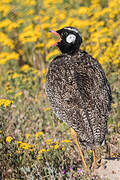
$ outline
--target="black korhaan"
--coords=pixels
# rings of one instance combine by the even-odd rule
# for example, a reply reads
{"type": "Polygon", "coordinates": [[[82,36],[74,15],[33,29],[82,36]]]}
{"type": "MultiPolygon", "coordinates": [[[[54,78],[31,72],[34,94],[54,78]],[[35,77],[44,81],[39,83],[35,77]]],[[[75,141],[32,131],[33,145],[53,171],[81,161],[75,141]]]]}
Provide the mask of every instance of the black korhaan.
{"type": "Polygon", "coordinates": [[[66,27],[57,31],[50,31],[55,34],[60,38],[58,42],[52,46],[58,46],[62,54],[56,57],[50,64],[48,69],[46,85],[46,92],[50,103],[53,110],[56,114],[59,120],[63,121],[71,128],[77,133],[78,137],[79,144],[86,148],[95,149],[96,146],[100,146],[104,141],[107,130],[107,122],[112,100],[110,87],[103,70],[99,62],[86,52],[80,49],[80,46],[82,42],[81,34],[80,34],[79,30],[73,27],[66,27]]]}

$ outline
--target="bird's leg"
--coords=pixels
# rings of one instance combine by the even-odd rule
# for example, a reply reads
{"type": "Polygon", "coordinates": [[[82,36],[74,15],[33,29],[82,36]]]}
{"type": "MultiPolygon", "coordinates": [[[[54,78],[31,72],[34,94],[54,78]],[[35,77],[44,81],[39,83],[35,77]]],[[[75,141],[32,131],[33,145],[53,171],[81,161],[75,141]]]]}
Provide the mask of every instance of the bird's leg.
{"type": "Polygon", "coordinates": [[[72,137],[74,141],[78,148],[81,158],[85,168],[87,168],[86,161],[85,163],[84,157],[79,144],[78,140],[78,136],[76,132],[75,133],[74,129],[71,128],[71,131],[72,137]]]}
{"type": "Polygon", "coordinates": [[[96,163],[95,150],[91,150],[92,154],[92,165],[91,169],[94,171],[96,164],[96,163]]]}

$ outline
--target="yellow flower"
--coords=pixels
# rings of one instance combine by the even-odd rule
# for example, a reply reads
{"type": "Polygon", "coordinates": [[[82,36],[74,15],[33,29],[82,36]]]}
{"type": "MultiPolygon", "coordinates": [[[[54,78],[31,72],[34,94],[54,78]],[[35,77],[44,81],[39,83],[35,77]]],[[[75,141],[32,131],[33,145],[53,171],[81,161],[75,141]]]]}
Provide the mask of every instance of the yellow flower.
{"type": "Polygon", "coordinates": [[[10,142],[14,139],[10,136],[9,136],[6,138],[6,142],[10,142]]]}
{"type": "Polygon", "coordinates": [[[18,54],[14,52],[9,53],[7,52],[2,52],[0,55],[0,64],[5,64],[7,61],[12,60],[18,60],[19,54],[18,54]]]}
{"type": "Polygon", "coordinates": [[[54,142],[57,144],[59,144],[59,142],[57,141],[54,142]]]}
{"type": "Polygon", "coordinates": [[[48,152],[51,150],[49,149],[45,150],[48,152]]]}
{"type": "Polygon", "coordinates": [[[48,111],[52,110],[50,109],[52,108],[48,107],[44,109],[45,112],[48,111]]]}
{"type": "Polygon", "coordinates": [[[37,157],[37,159],[38,161],[41,157],[39,154],[37,157]]]}
{"type": "Polygon", "coordinates": [[[27,143],[23,142],[21,142],[19,146],[19,148],[23,149],[27,149],[25,150],[30,149],[31,146],[27,143]]]}
{"type": "Polygon", "coordinates": [[[42,75],[44,75],[48,72],[48,68],[46,68],[42,70],[42,75]]]}
{"type": "MultiPolygon", "coordinates": [[[[10,12],[10,8],[11,8],[9,4],[7,4],[3,3],[5,4],[0,4],[0,12],[4,13],[3,14],[3,17],[7,17],[5,16],[10,12]]],[[[4,2],[5,2],[5,1],[4,0],[4,2]]]]}
{"type": "Polygon", "coordinates": [[[39,43],[34,46],[36,47],[34,48],[39,49],[44,47],[44,43],[39,43]]]}
{"type": "Polygon", "coordinates": [[[80,7],[77,12],[79,15],[87,14],[89,10],[89,8],[87,7],[80,7]]]}
{"type": "Polygon", "coordinates": [[[41,34],[39,25],[37,25],[34,27],[33,28],[33,24],[29,24],[28,26],[24,28],[23,32],[19,35],[19,40],[24,44],[27,42],[33,42],[37,41],[38,38],[40,38],[41,34]]]}
{"type": "Polygon", "coordinates": [[[24,19],[18,19],[17,22],[19,24],[23,24],[24,23],[24,19]]]}
{"type": "Polygon", "coordinates": [[[45,16],[41,18],[41,23],[45,22],[45,21],[49,20],[50,17],[49,16],[45,16]]]}
{"type": "Polygon", "coordinates": [[[41,154],[45,152],[50,151],[50,149],[45,150],[47,149],[42,149],[38,152],[39,156],[38,154],[37,159],[38,161],[41,157],[41,154]]]}
{"type": "Polygon", "coordinates": [[[52,145],[49,147],[54,149],[55,149],[55,150],[59,148],[59,145],[57,143],[56,145],[52,145]]]}
{"type": "Polygon", "coordinates": [[[39,133],[38,131],[35,135],[36,138],[38,138],[38,137],[43,135],[43,132],[41,130],[39,133]]]}
{"type": "Polygon", "coordinates": [[[34,14],[34,10],[32,9],[30,9],[27,13],[27,15],[33,15],[34,14]]]}
{"type": "Polygon", "coordinates": [[[118,126],[119,129],[120,127],[120,123],[119,121],[117,126],[118,126]]]}
{"type": "Polygon", "coordinates": [[[66,140],[62,140],[62,143],[69,143],[73,141],[70,140],[64,139],[66,140]]]}
{"type": "Polygon", "coordinates": [[[16,141],[17,144],[21,144],[23,142],[21,141],[16,141]]]}
{"type": "Polygon", "coordinates": [[[13,103],[13,101],[8,99],[0,99],[0,106],[2,106],[2,104],[5,108],[9,106],[13,103]]]}
{"type": "Polygon", "coordinates": [[[58,149],[59,147],[59,145],[57,143],[54,147],[54,149],[58,149]]]}
{"type": "Polygon", "coordinates": [[[30,153],[31,152],[35,151],[35,149],[30,149],[30,153]]]}
{"type": "Polygon", "coordinates": [[[19,77],[21,75],[17,73],[14,73],[12,77],[14,79],[19,77]]]}
{"type": "Polygon", "coordinates": [[[56,49],[55,50],[49,53],[48,54],[46,57],[46,59],[47,61],[61,53],[58,51],[60,50],[56,49]]]}
{"type": "Polygon", "coordinates": [[[27,0],[23,1],[25,5],[31,6],[35,6],[36,5],[36,1],[34,0],[27,0]]]}
{"type": "Polygon", "coordinates": [[[47,141],[46,139],[46,144],[51,144],[52,140],[53,139],[48,139],[47,141]]]}
{"type": "Polygon", "coordinates": [[[59,17],[60,20],[65,20],[66,16],[66,12],[65,11],[61,11],[63,12],[60,12],[58,17],[59,17]]]}
{"type": "Polygon", "coordinates": [[[113,62],[113,63],[118,65],[119,63],[120,65],[120,59],[115,59],[113,62]]]}
{"type": "Polygon", "coordinates": [[[41,18],[37,15],[36,16],[35,15],[33,19],[35,20],[33,21],[37,21],[41,18]]]}
{"type": "Polygon", "coordinates": [[[42,149],[37,153],[40,154],[46,152],[46,149],[42,149]]]}
{"type": "Polygon", "coordinates": [[[17,22],[11,22],[8,26],[8,31],[10,32],[14,29],[19,27],[21,23],[19,21],[17,22]]]}
{"type": "Polygon", "coordinates": [[[7,36],[9,35],[4,34],[6,33],[0,32],[0,43],[4,45],[5,46],[7,46],[11,48],[12,50],[14,47],[14,45],[13,40],[12,40],[7,36]]]}
{"type": "Polygon", "coordinates": [[[0,28],[6,27],[12,22],[8,19],[4,19],[6,20],[0,21],[0,28]]]}
{"type": "MultiPolygon", "coordinates": [[[[50,148],[57,149],[59,148],[59,142],[57,141],[56,140],[55,145],[50,145],[50,148]]],[[[50,144],[50,143],[49,142],[49,144],[50,144]]]]}
{"type": "Polygon", "coordinates": [[[26,65],[23,66],[19,69],[22,71],[28,71],[30,68],[30,66],[26,64],[26,65]]]}
{"type": "Polygon", "coordinates": [[[14,97],[15,98],[23,94],[22,93],[21,91],[20,91],[16,93],[14,97]]]}
{"type": "Polygon", "coordinates": [[[42,29],[49,29],[50,25],[49,23],[45,23],[41,25],[42,29]]]}
{"type": "Polygon", "coordinates": [[[30,134],[26,134],[26,139],[29,139],[30,138],[30,134]]]}
{"type": "Polygon", "coordinates": [[[7,1],[1,0],[1,3],[8,4],[13,0],[5,0],[7,1]]]}
{"type": "Polygon", "coordinates": [[[21,49],[19,49],[18,52],[20,55],[23,55],[24,51],[21,49]]]}
{"type": "MultiPolygon", "coordinates": [[[[49,48],[55,43],[57,42],[53,39],[52,39],[48,41],[46,45],[47,47],[48,48],[49,48]]],[[[46,35],[49,37],[51,35],[46,35]]]]}
{"type": "Polygon", "coordinates": [[[21,153],[20,150],[15,151],[19,154],[21,153]]]}

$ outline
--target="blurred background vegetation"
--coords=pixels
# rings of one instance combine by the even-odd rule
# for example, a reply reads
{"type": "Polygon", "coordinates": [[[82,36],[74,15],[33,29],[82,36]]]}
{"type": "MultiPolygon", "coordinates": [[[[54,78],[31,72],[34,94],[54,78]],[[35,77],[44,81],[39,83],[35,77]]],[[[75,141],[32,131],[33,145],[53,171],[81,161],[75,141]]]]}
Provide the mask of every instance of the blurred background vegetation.
{"type": "MultiPolygon", "coordinates": [[[[48,30],[57,30],[66,26],[73,26],[79,29],[83,38],[83,42],[81,48],[89,53],[101,63],[104,69],[111,86],[113,99],[112,109],[108,124],[108,132],[107,141],[110,147],[109,155],[119,159],[120,155],[120,71],[120,1],[116,0],[56,0],[19,0],[1,0],[0,3],[0,179],[56,179],[77,179],[78,177],[82,179],[91,179],[92,175],[85,173],[77,150],[73,145],[68,127],[63,123],[59,122],[51,110],[45,94],[45,85],[47,69],[50,62],[56,55],[60,54],[57,48],[50,48],[54,41],[48,30]]],[[[102,155],[107,156],[107,153],[104,148],[101,151],[102,155]]],[[[89,153],[85,153],[88,164],[89,164],[89,153]]]]}

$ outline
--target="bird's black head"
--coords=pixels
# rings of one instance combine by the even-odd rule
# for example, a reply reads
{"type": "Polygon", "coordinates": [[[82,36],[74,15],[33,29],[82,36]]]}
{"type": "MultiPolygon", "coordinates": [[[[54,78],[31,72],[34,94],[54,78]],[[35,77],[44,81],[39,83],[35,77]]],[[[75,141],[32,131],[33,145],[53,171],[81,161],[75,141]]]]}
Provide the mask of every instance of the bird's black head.
{"type": "Polygon", "coordinates": [[[52,46],[58,46],[58,47],[62,53],[72,54],[77,51],[78,51],[80,46],[82,42],[82,40],[79,30],[73,27],[64,27],[64,28],[57,31],[49,31],[55,34],[60,38],[58,42],[57,42],[52,46]]]}

